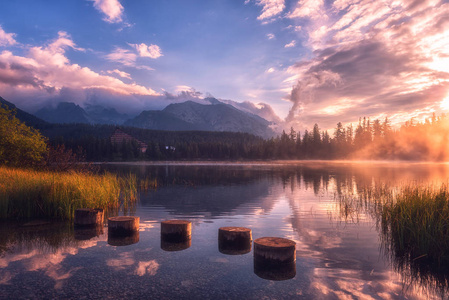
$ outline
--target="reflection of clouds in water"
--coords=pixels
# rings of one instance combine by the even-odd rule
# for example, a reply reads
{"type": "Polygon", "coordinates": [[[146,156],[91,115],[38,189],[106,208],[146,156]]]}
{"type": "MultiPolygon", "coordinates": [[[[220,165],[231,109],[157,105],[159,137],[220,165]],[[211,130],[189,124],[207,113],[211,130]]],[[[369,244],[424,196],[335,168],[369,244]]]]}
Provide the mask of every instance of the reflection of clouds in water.
{"type": "Polygon", "coordinates": [[[158,222],[156,221],[142,221],[144,222],[140,222],[139,227],[139,231],[141,232],[148,231],[153,228],[155,228],[158,224],[158,222]]]}
{"type": "Polygon", "coordinates": [[[143,276],[147,274],[147,275],[152,276],[156,275],[157,272],[159,268],[159,265],[156,260],[151,260],[149,261],[143,262],[139,262],[138,265],[137,270],[136,268],[135,274],[139,276],[143,276]]]}
{"type": "MultiPolygon", "coordinates": [[[[16,262],[20,262],[26,271],[38,271],[43,270],[45,275],[51,278],[55,281],[55,289],[62,288],[65,280],[69,279],[73,275],[71,274],[81,268],[72,268],[67,271],[60,265],[68,256],[78,254],[80,248],[84,249],[97,246],[98,242],[107,240],[107,236],[104,235],[97,238],[86,241],[76,241],[73,246],[68,246],[59,248],[53,252],[46,248],[35,248],[31,251],[25,247],[21,247],[16,251],[20,253],[8,253],[1,258],[0,259],[0,268],[5,269],[12,263],[16,262]]],[[[0,269],[0,284],[7,284],[14,278],[16,274],[0,269]]]]}
{"type": "Polygon", "coordinates": [[[0,284],[3,285],[10,284],[10,281],[13,277],[9,271],[7,271],[2,274],[1,272],[0,275],[0,284]]]}
{"type": "MultiPolygon", "coordinates": [[[[320,268],[315,268],[310,289],[311,294],[314,294],[316,298],[321,299],[326,298],[349,299],[397,299],[403,293],[402,286],[399,281],[398,275],[393,272],[385,272],[381,275],[373,274],[371,279],[365,277],[368,276],[359,270],[328,269],[320,268]]],[[[419,295],[416,299],[422,299],[419,295]]]]}
{"type": "MultiPolygon", "coordinates": [[[[282,207],[289,206],[289,210],[285,214],[285,224],[291,223],[291,229],[284,225],[281,231],[285,233],[285,237],[294,240],[297,244],[297,260],[304,264],[312,266],[313,272],[309,275],[311,283],[308,293],[312,294],[317,299],[392,299],[405,297],[401,277],[378,262],[378,251],[372,250],[369,244],[377,242],[377,232],[372,228],[373,221],[370,216],[363,211],[358,211],[356,223],[344,218],[340,211],[341,208],[332,197],[338,183],[334,182],[328,188],[327,195],[322,193],[320,198],[316,198],[316,190],[306,190],[299,185],[304,184],[296,181],[292,183],[293,188],[286,189],[273,196],[280,201],[272,212],[280,211],[282,207]],[[362,252],[356,252],[358,248],[362,252]],[[339,268],[343,265],[345,269],[339,268]]],[[[417,299],[426,299],[422,291],[414,290],[417,299]]],[[[324,186],[321,181],[320,188],[323,192],[324,186]]]]}
{"type": "Polygon", "coordinates": [[[109,259],[106,261],[106,265],[113,268],[117,270],[123,270],[127,268],[125,267],[131,266],[135,264],[135,260],[131,252],[126,252],[119,254],[119,258],[115,259],[109,259]]]}
{"type": "Polygon", "coordinates": [[[211,262],[220,263],[229,263],[229,260],[225,258],[221,257],[216,257],[214,258],[209,258],[210,263],[211,262]]]}
{"type": "Polygon", "coordinates": [[[135,258],[135,251],[125,252],[119,254],[118,258],[114,259],[109,259],[106,261],[106,265],[112,268],[116,271],[131,269],[137,264],[136,269],[132,273],[135,275],[142,276],[147,275],[152,276],[156,275],[160,265],[156,260],[144,261],[137,262],[135,258]]]}
{"type": "Polygon", "coordinates": [[[50,265],[45,273],[45,275],[46,275],[54,280],[55,280],[55,284],[54,288],[56,289],[60,289],[63,287],[64,281],[65,280],[70,278],[74,272],[78,271],[78,270],[82,269],[82,267],[72,268],[70,270],[66,271],[62,270],[62,267],[59,265],[50,265]]]}

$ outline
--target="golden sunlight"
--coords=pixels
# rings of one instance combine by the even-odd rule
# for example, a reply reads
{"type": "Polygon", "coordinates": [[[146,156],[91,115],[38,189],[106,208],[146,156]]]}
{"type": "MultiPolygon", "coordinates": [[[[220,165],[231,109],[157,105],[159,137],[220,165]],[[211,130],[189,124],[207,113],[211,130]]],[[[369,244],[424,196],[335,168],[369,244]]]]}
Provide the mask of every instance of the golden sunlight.
{"type": "Polygon", "coordinates": [[[449,57],[439,57],[441,58],[433,59],[435,60],[428,65],[431,69],[438,71],[445,72],[449,72],[449,57]]]}
{"type": "Polygon", "coordinates": [[[449,110],[449,96],[447,97],[441,101],[440,106],[441,108],[445,110],[449,110]]]}

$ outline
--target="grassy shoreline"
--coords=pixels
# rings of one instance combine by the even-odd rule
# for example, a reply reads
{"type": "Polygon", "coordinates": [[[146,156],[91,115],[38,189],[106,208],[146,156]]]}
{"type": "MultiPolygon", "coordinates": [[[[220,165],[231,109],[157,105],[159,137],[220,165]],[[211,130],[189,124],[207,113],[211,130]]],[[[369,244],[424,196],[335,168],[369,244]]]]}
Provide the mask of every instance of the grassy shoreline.
{"type": "Polygon", "coordinates": [[[108,173],[100,175],[77,172],[62,173],[43,171],[28,170],[0,167],[0,219],[15,218],[19,219],[28,218],[54,218],[66,220],[73,220],[74,212],[77,208],[102,208],[108,211],[115,211],[121,208],[126,209],[137,200],[137,188],[136,177],[132,175],[121,177],[108,173]]]}

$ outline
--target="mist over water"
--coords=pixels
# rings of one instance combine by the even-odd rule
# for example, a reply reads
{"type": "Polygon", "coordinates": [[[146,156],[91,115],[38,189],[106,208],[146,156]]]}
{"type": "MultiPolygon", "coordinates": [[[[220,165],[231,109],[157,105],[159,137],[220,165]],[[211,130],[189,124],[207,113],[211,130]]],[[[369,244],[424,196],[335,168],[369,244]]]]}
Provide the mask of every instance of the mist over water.
{"type": "Polygon", "coordinates": [[[140,217],[139,237],[126,246],[113,246],[108,239],[107,227],[89,234],[79,232],[69,224],[50,224],[38,226],[23,226],[25,222],[0,224],[0,298],[79,298],[84,296],[90,298],[143,298],[147,297],[176,299],[213,298],[241,299],[280,298],[332,299],[346,297],[388,299],[408,298],[417,299],[442,298],[438,291],[409,278],[394,269],[391,258],[383,252],[378,223],[368,203],[346,206],[339,199],[348,195],[358,196],[366,187],[383,184],[398,186],[405,184],[448,183],[449,164],[364,163],[342,162],[329,163],[317,161],[301,162],[227,164],[199,163],[111,165],[104,167],[120,174],[133,172],[141,179],[157,179],[158,187],[141,192],[140,202],[133,214],[140,217]],[[292,279],[277,281],[264,279],[253,264],[253,251],[243,255],[228,255],[218,252],[218,228],[224,226],[240,226],[252,228],[253,239],[265,236],[277,236],[294,240],[297,244],[296,275],[292,279]],[[169,219],[186,219],[192,221],[192,243],[180,251],[166,251],[161,249],[160,222],[169,219]]]}

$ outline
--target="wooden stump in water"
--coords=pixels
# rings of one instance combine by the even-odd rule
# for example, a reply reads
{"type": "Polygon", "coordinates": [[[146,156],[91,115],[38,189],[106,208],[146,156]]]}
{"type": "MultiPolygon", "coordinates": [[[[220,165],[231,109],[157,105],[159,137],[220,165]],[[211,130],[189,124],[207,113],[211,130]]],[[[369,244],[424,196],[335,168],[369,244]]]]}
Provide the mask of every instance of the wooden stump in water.
{"type": "Polygon", "coordinates": [[[126,246],[138,243],[140,238],[140,236],[139,231],[134,231],[130,233],[131,234],[125,236],[121,235],[111,234],[108,230],[108,244],[114,246],[126,246]]]}
{"type": "Polygon", "coordinates": [[[190,240],[191,236],[191,222],[184,220],[169,220],[161,222],[161,238],[168,242],[180,242],[190,240]]]}
{"type": "Polygon", "coordinates": [[[264,238],[259,238],[254,241],[254,259],[263,263],[271,265],[279,265],[279,264],[295,262],[296,260],[296,244],[294,241],[282,238],[274,237],[262,237],[264,238]]]}
{"type": "Polygon", "coordinates": [[[98,209],[83,208],[81,209],[77,209],[75,210],[74,219],[74,224],[76,227],[91,226],[96,226],[97,224],[101,224],[102,226],[104,219],[104,213],[103,209],[98,209]]]}
{"type": "Polygon", "coordinates": [[[119,216],[117,217],[112,217],[108,218],[108,235],[115,236],[130,236],[139,230],[139,225],[140,219],[139,217],[131,216],[119,216]]]}
{"type": "Polygon", "coordinates": [[[251,229],[243,227],[221,227],[218,234],[219,250],[221,253],[231,255],[239,255],[249,253],[251,250],[252,234],[251,229]]]}

